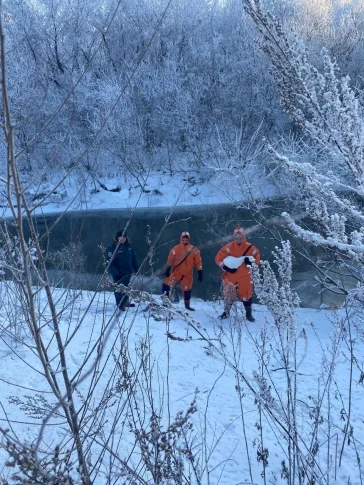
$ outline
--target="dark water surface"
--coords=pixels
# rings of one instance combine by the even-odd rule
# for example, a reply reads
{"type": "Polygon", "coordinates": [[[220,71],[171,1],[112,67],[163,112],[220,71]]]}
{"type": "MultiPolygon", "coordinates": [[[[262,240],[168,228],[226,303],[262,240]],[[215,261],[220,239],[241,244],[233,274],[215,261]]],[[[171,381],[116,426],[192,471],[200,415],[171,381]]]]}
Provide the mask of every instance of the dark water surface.
{"type": "MultiPolygon", "coordinates": [[[[44,237],[42,242],[44,249],[52,253],[63,250],[71,243],[76,243],[81,250],[85,258],[82,278],[76,283],[85,289],[95,290],[98,286],[104,267],[101,248],[110,245],[116,230],[124,228],[129,221],[128,236],[134,247],[140,265],[159,235],[158,240],[151,255],[146,261],[141,271],[145,278],[158,271],[165,265],[168,253],[171,247],[179,242],[181,231],[188,231],[191,235],[191,243],[200,248],[203,261],[204,279],[202,284],[197,283],[197,273],[193,289],[193,296],[209,300],[215,298],[220,292],[220,271],[214,261],[216,253],[227,241],[221,243],[221,237],[231,235],[237,223],[246,229],[257,224],[251,211],[244,209],[236,209],[226,205],[218,206],[199,206],[179,208],[174,211],[166,227],[161,231],[170,212],[168,208],[144,208],[133,211],[126,209],[95,210],[86,212],[67,212],[55,226],[54,224],[60,215],[52,214],[37,217],[38,234],[45,234],[51,229],[48,237],[44,237]]],[[[294,269],[293,286],[297,287],[303,306],[318,307],[323,297],[318,295],[319,288],[314,284],[312,269],[303,257],[294,255],[294,269]]],[[[269,231],[258,231],[248,236],[248,240],[259,248],[262,258],[272,261],[272,251],[279,243],[269,231]]],[[[70,276],[67,271],[53,271],[53,284],[66,285],[70,276]]],[[[264,219],[268,221],[277,210],[277,202],[273,201],[270,208],[265,209],[264,219]]],[[[297,244],[281,227],[275,229],[275,234],[285,239],[291,239],[293,247],[297,244]]],[[[163,276],[159,276],[149,289],[159,291],[163,276]]]]}

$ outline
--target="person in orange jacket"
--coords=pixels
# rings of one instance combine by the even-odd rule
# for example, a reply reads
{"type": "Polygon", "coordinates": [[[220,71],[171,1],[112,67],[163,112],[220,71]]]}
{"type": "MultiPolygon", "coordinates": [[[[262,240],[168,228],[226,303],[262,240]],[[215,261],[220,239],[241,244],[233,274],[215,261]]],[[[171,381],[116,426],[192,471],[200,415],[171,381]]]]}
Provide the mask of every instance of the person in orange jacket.
{"type": "Polygon", "coordinates": [[[185,308],[191,311],[195,310],[190,306],[190,302],[193,282],[193,270],[195,266],[198,271],[198,282],[201,283],[203,278],[202,261],[199,249],[190,244],[190,235],[187,231],[181,233],[180,243],[172,248],[169,253],[167,263],[167,268],[165,274],[165,279],[162,286],[162,293],[168,296],[178,282],[180,283],[181,289],[183,291],[185,308]]]}
{"type": "Polygon", "coordinates": [[[216,264],[224,271],[222,275],[223,290],[224,302],[225,302],[224,311],[220,316],[221,319],[228,318],[232,304],[237,300],[242,301],[245,307],[247,320],[254,322],[255,320],[252,314],[252,299],[253,287],[251,279],[251,265],[253,262],[258,265],[260,262],[260,254],[258,249],[248,241],[242,228],[237,227],[233,233],[234,240],[221,248],[215,258],[216,264]]]}

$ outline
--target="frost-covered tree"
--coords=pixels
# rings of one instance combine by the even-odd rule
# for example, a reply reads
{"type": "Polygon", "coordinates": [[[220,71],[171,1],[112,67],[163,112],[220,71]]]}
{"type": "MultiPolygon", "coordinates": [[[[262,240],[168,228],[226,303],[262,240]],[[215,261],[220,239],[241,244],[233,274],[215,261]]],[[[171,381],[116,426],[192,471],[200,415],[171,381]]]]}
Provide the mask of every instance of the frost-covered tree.
{"type": "MultiPolygon", "coordinates": [[[[314,147],[319,156],[314,160],[303,162],[293,154],[289,157],[281,153],[279,149],[268,143],[268,149],[278,164],[288,170],[297,185],[299,196],[304,202],[304,209],[310,223],[307,227],[299,224],[286,214],[288,225],[294,233],[307,243],[326,248],[335,256],[337,262],[361,282],[363,281],[364,243],[364,214],[362,209],[364,192],[364,184],[363,137],[364,133],[363,112],[357,93],[351,86],[349,76],[342,75],[336,63],[324,48],[321,55],[321,66],[315,67],[311,62],[305,45],[293,31],[285,31],[276,17],[264,10],[260,0],[247,0],[247,10],[263,37],[263,48],[271,60],[272,70],[281,99],[282,106],[299,128],[301,135],[299,144],[303,147],[314,147]]],[[[335,283],[334,279],[326,278],[326,282],[331,284],[335,283]]]]}
{"type": "Polygon", "coordinates": [[[267,64],[257,46],[257,35],[238,0],[217,6],[206,0],[178,2],[152,3],[142,0],[132,0],[126,4],[113,0],[92,3],[81,0],[68,0],[64,2],[42,0],[38,2],[5,1],[3,5],[9,72],[9,94],[17,127],[15,138],[20,172],[28,176],[49,164],[42,176],[49,179],[56,177],[59,167],[67,169],[74,167],[83,153],[81,168],[95,177],[130,173],[129,167],[139,167],[142,172],[149,164],[158,169],[172,166],[173,170],[199,168],[218,144],[217,129],[224,144],[231,144],[242,126],[242,143],[249,138],[257,123],[264,118],[271,127],[273,118],[280,118],[272,81],[266,79],[267,64]]]}
{"type": "MultiPolygon", "coordinates": [[[[101,176],[123,175],[129,178],[131,166],[136,168],[131,177],[137,178],[149,166],[155,169],[182,170],[198,169],[212,159],[230,164],[237,157],[251,162],[248,155],[250,141],[259,126],[270,137],[277,130],[286,131],[290,126],[289,118],[283,115],[277,101],[276,88],[268,71],[268,62],[258,47],[258,36],[239,0],[214,4],[207,0],[151,3],[144,0],[134,0],[124,3],[113,0],[89,2],[82,0],[23,2],[16,0],[3,3],[8,52],[9,80],[9,94],[17,127],[16,139],[19,167],[24,176],[37,172],[47,163],[47,170],[42,173],[43,179],[57,178],[59,166],[67,170],[76,164],[96,181],[101,176]]],[[[320,26],[311,33],[313,11],[297,0],[293,2],[267,2],[284,24],[301,21],[302,33],[309,42],[310,51],[317,57],[317,45],[324,45],[339,56],[340,65],[344,65],[356,76],[360,59],[360,9],[352,9],[335,27],[335,33],[322,39],[320,26]],[[342,40],[338,49],[332,44],[337,32],[342,40]],[[351,58],[343,61],[350,51],[351,58]]]]}

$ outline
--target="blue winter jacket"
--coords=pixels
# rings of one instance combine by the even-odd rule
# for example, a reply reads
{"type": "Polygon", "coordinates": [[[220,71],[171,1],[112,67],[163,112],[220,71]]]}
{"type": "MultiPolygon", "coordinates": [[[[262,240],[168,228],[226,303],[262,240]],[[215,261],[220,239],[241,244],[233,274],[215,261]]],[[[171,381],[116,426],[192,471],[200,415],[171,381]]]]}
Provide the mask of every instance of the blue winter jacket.
{"type": "Polygon", "coordinates": [[[107,248],[107,261],[110,262],[108,267],[108,271],[115,281],[131,274],[134,270],[135,274],[139,269],[134,249],[128,240],[123,244],[118,244],[116,240],[113,241],[112,245],[107,248]]]}

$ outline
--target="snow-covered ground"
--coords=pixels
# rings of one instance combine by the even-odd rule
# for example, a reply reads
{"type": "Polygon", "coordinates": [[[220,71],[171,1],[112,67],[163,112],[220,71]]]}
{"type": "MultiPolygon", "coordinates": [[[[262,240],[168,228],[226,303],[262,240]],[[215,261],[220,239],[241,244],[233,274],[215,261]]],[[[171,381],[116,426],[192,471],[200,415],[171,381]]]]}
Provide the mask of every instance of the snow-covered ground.
{"type": "MultiPolygon", "coordinates": [[[[52,289],[61,319],[61,333],[66,346],[66,366],[74,387],[74,394],[80,419],[91,446],[88,457],[93,467],[92,475],[95,485],[117,483],[133,469],[139,476],[135,483],[151,483],[151,472],[143,457],[142,448],[146,445],[152,458],[169,424],[174,423],[177,413],[187,414],[188,421],[168,434],[177,440],[179,460],[193,483],[217,485],[300,483],[286,478],[301,473],[302,483],[362,485],[364,475],[361,468],[364,446],[361,435],[364,431],[362,415],[364,346],[360,319],[350,310],[350,320],[344,309],[339,311],[298,309],[295,330],[277,327],[267,309],[259,304],[254,306],[255,323],[247,323],[239,305],[230,319],[221,321],[218,317],[222,310],[221,302],[192,301],[195,312],[187,314],[181,304],[162,308],[159,296],[143,295],[135,307],[124,313],[116,312],[112,293],[78,292],[52,289]],[[158,430],[150,427],[157,422],[158,430]],[[196,409],[190,408],[195,399],[196,409]]],[[[6,429],[21,442],[37,445],[40,460],[60,445],[62,452],[70,448],[69,433],[61,411],[46,379],[18,299],[9,299],[4,282],[0,288],[0,353],[2,373],[0,380],[0,416],[2,429],[6,429]]],[[[147,207],[151,208],[225,203],[240,199],[245,189],[233,176],[212,180],[156,173],[149,176],[143,190],[137,185],[123,184],[121,179],[102,180],[108,190],[77,189],[82,186],[70,179],[65,187],[53,194],[34,211],[46,213],[70,210],[147,207]],[[109,191],[120,186],[120,191],[109,191]]],[[[48,306],[43,289],[37,296],[39,325],[48,357],[47,368],[59,381],[62,373],[48,306]]],[[[6,466],[7,454],[5,449],[0,449],[0,478],[9,479],[16,469],[6,466]]],[[[274,195],[270,187],[256,178],[255,194],[274,195]]],[[[3,215],[11,215],[5,206],[3,215]]]]}
{"type": "MultiPolygon", "coordinates": [[[[126,483],[107,479],[111,469],[114,479],[126,478],[128,465],[146,478],[151,476],[141,458],[141,449],[132,431],[139,427],[151,432],[149,417],[155,412],[163,431],[179,412],[185,414],[196,396],[196,411],[189,417],[194,426],[179,438],[180,450],[186,448],[185,436],[194,455],[194,464],[201,475],[201,484],[221,485],[254,484],[286,484],[285,469],[291,474],[287,431],[290,423],[308,471],[315,469],[316,483],[360,485],[364,477],[359,460],[363,457],[363,374],[361,370],[364,349],[360,327],[348,326],[345,312],[303,309],[297,310],[295,331],[276,327],[265,306],[254,306],[255,324],[244,320],[242,308],[238,305],[229,320],[219,321],[222,303],[193,300],[196,312],[186,313],[181,304],[162,308],[160,297],[145,296],[152,303],[136,299],[137,306],[125,312],[116,312],[112,293],[69,293],[54,289],[58,310],[62,312],[61,329],[66,345],[67,370],[74,381],[76,401],[83,416],[84,432],[92,430],[94,440],[89,457],[94,466],[95,484],[126,483]],[[127,393],[136,375],[139,380],[132,398],[127,393]],[[102,447],[112,449],[99,463],[97,457],[102,447]],[[288,411],[288,402],[294,399],[295,419],[288,411]],[[92,388],[94,392],[86,410],[82,406],[92,388]],[[266,481],[262,478],[264,455],[267,460],[266,481]]],[[[21,328],[21,310],[17,303],[8,301],[2,286],[0,354],[2,373],[0,384],[2,428],[10,429],[20,441],[35,443],[44,418],[56,402],[46,383],[34,344],[25,326],[21,328]]],[[[59,443],[65,450],[69,445],[63,416],[52,415],[46,424],[39,445],[42,457],[59,443]]],[[[61,370],[48,308],[42,292],[39,302],[41,331],[49,357],[49,368],[58,375],[61,370]]],[[[0,475],[8,479],[15,469],[4,466],[7,452],[0,449],[0,475]]],[[[189,468],[186,455],[181,450],[179,459],[189,468]]]]}

